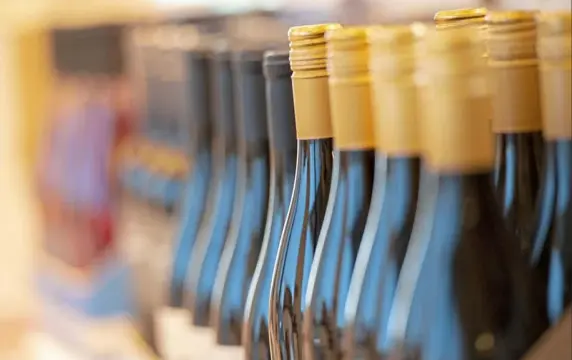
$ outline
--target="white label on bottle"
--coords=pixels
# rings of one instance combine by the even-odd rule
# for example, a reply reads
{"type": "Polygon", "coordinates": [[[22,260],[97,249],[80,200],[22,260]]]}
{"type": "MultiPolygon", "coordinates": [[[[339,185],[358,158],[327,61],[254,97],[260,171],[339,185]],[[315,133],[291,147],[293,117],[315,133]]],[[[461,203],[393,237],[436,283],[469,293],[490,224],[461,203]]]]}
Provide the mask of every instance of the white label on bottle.
{"type": "Polygon", "coordinates": [[[212,329],[206,328],[192,327],[190,322],[191,314],[188,310],[178,308],[164,307],[159,309],[155,313],[156,339],[159,352],[164,360],[195,360],[214,359],[211,355],[213,347],[213,334],[212,329]]]}

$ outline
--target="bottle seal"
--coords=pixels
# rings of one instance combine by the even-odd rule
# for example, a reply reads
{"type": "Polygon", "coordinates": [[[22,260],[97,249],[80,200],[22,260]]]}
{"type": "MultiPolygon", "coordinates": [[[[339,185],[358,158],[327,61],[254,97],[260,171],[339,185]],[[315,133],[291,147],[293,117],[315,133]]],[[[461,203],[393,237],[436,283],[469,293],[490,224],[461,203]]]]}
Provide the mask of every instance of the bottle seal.
{"type": "Polygon", "coordinates": [[[290,44],[290,64],[292,71],[292,83],[295,109],[297,138],[303,140],[310,139],[331,138],[333,134],[330,113],[330,97],[328,85],[328,78],[326,66],[327,56],[325,35],[328,30],[338,28],[340,24],[320,24],[316,25],[299,26],[291,28],[288,33],[290,44]]]}
{"type": "Polygon", "coordinates": [[[428,166],[435,171],[443,173],[460,173],[490,171],[494,163],[494,135],[491,130],[490,105],[486,59],[480,56],[482,48],[477,29],[467,27],[449,31],[427,31],[426,39],[420,52],[420,69],[425,80],[422,99],[423,103],[424,151],[428,166]]]}
{"type": "Polygon", "coordinates": [[[263,65],[264,69],[264,73],[267,78],[274,78],[291,77],[292,71],[290,67],[289,58],[289,53],[286,51],[267,51],[264,55],[264,60],[263,65]]]}
{"type": "Polygon", "coordinates": [[[328,31],[327,36],[329,86],[331,100],[332,124],[334,135],[334,144],[336,148],[349,150],[375,147],[371,94],[371,84],[368,66],[369,56],[369,46],[367,42],[367,32],[365,27],[353,27],[349,28],[341,28],[328,31]]]}
{"type": "Polygon", "coordinates": [[[421,24],[414,24],[409,26],[402,25],[373,27],[368,30],[368,39],[370,46],[370,71],[372,79],[372,93],[376,144],[377,148],[389,156],[413,156],[421,153],[421,144],[419,134],[419,93],[416,81],[416,53],[420,38],[425,30],[425,26],[421,24]]]}
{"type": "Polygon", "coordinates": [[[536,48],[536,31],[535,12],[529,11],[499,11],[497,12],[489,12],[486,17],[488,36],[487,44],[488,50],[488,59],[491,75],[491,87],[493,118],[493,132],[498,133],[514,133],[540,131],[542,127],[540,101],[538,63],[536,48]]]}
{"type": "Polygon", "coordinates": [[[538,28],[538,54],[540,61],[541,95],[543,118],[543,129],[544,137],[549,140],[563,139],[568,140],[572,139],[572,112],[571,108],[572,86],[572,13],[568,11],[550,12],[539,14],[537,18],[538,28]]]}

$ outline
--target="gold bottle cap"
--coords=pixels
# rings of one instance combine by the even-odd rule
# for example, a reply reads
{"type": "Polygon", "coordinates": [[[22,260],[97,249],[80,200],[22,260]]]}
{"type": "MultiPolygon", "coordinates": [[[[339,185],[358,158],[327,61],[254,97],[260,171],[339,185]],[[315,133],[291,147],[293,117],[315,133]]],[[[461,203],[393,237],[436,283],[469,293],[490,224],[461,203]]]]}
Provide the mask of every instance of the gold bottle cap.
{"type": "MultiPolygon", "coordinates": [[[[503,63],[498,66],[505,66],[507,61],[521,61],[526,64],[519,64],[524,66],[536,63],[536,31],[535,12],[529,11],[500,11],[496,12],[490,12],[486,17],[486,21],[488,32],[487,43],[490,60],[490,64],[495,65],[497,61],[503,63]]],[[[518,64],[510,63],[511,67],[518,64]]]]}
{"type": "Polygon", "coordinates": [[[471,26],[475,25],[480,26],[484,24],[484,19],[487,12],[487,8],[468,8],[464,9],[445,10],[435,13],[434,20],[437,28],[445,28],[471,26]]]}
{"type": "Polygon", "coordinates": [[[540,60],[541,92],[543,119],[543,130],[545,138],[549,140],[566,139],[572,139],[572,113],[571,109],[572,95],[572,15],[570,11],[540,13],[537,18],[538,25],[538,55],[540,60]]]}
{"type": "Polygon", "coordinates": [[[320,24],[292,27],[288,33],[290,44],[290,66],[293,72],[292,80],[297,139],[312,139],[329,138],[333,136],[330,113],[330,105],[327,68],[327,55],[325,35],[328,30],[339,28],[340,24],[320,24]]]}
{"type": "Polygon", "coordinates": [[[341,28],[328,31],[326,36],[327,42],[329,83],[331,103],[331,112],[335,146],[339,149],[369,149],[375,146],[372,108],[370,92],[370,78],[368,69],[369,53],[366,28],[362,27],[352,27],[350,28],[341,28]]]}
{"type": "Polygon", "coordinates": [[[422,121],[424,128],[429,130],[423,132],[424,151],[428,166],[438,173],[467,173],[485,171],[490,171],[494,162],[494,135],[491,130],[490,109],[490,102],[486,61],[481,55],[482,48],[477,28],[466,27],[451,31],[428,30],[425,41],[419,55],[420,73],[419,79],[424,92],[423,96],[424,108],[422,121]]]}
{"type": "Polygon", "coordinates": [[[368,39],[370,46],[370,71],[372,78],[372,92],[375,128],[376,147],[389,156],[413,156],[421,153],[419,110],[418,105],[420,100],[416,83],[416,53],[419,42],[426,29],[421,23],[408,26],[401,25],[373,27],[368,30],[368,39]]]}
{"type": "Polygon", "coordinates": [[[327,31],[342,27],[338,24],[316,24],[318,25],[299,26],[290,28],[288,35],[290,43],[290,62],[293,73],[293,77],[310,78],[327,76],[327,55],[325,35],[327,31]]]}
{"type": "Polygon", "coordinates": [[[491,88],[493,112],[493,131],[497,133],[516,133],[538,131],[542,129],[539,87],[538,63],[536,51],[536,31],[535,12],[529,11],[494,11],[488,13],[486,18],[488,33],[488,61],[491,73],[491,88]]]}

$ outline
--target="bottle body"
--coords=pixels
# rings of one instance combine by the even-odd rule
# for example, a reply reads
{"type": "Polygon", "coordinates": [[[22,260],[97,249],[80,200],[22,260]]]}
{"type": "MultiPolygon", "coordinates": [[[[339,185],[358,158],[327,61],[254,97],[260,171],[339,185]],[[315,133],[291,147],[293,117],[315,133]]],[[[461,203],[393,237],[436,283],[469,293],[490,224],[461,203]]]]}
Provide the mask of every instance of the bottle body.
{"type": "Polygon", "coordinates": [[[516,237],[521,240],[521,248],[524,255],[529,257],[532,245],[526,242],[530,237],[529,231],[531,222],[533,218],[538,196],[544,147],[541,131],[536,132],[512,134],[497,134],[497,155],[495,165],[495,184],[498,198],[507,226],[514,231],[516,237]]]}
{"type": "Polygon", "coordinates": [[[272,359],[301,358],[302,330],[302,307],[310,269],[320,231],[323,223],[330,186],[333,164],[331,139],[315,139],[313,140],[298,140],[298,144],[295,179],[290,205],[282,233],[275,262],[270,289],[269,310],[269,334],[272,359]]]}
{"type": "Polygon", "coordinates": [[[283,169],[271,174],[270,181],[270,188],[269,203],[266,224],[265,235],[256,269],[252,281],[246,303],[245,324],[243,331],[243,342],[247,359],[270,359],[269,328],[269,298],[272,275],[280,238],[288,210],[293,186],[295,168],[287,168],[285,163],[274,165],[283,169]]]}
{"type": "Polygon", "coordinates": [[[397,296],[395,302],[401,301],[410,302],[410,317],[405,327],[410,337],[412,347],[424,359],[440,359],[447,357],[458,359],[516,359],[521,357],[541,333],[543,329],[536,320],[531,305],[532,300],[527,272],[520,255],[518,242],[504,226],[501,214],[489,205],[495,201],[489,172],[471,175],[450,175],[438,177],[433,213],[424,215],[431,217],[427,234],[411,241],[426,249],[424,256],[407,259],[406,264],[419,261],[420,265],[417,286],[410,299],[406,300],[397,296]],[[430,312],[420,310],[428,307],[432,308],[430,312]]]}
{"type": "Polygon", "coordinates": [[[242,342],[246,359],[255,360],[270,359],[269,326],[269,298],[272,275],[282,231],[290,203],[296,170],[297,148],[291,77],[291,70],[289,64],[289,53],[272,51],[265,54],[264,61],[264,70],[266,81],[266,97],[268,112],[268,125],[270,141],[271,166],[269,194],[265,228],[262,245],[256,266],[248,292],[244,314],[244,324],[242,342]]]}
{"type": "Polygon", "coordinates": [[[216,275],[211,302],[211,322],[216,334],[216,342],[220,345],[237,346],[241,344],[246,296],[256,265],[263,239],[268,201],[270,166],[268,123],[265,96],[265,79],[263,73],[263,53],[259,51],[242,51],[232,54],[233,71],[236,77],[235,94],[237,101],[237,119],[241,133],[239,140],[239,173],[236,196],[231,222],[216,275]]]}
{"type": "Polygon", "coordinates": [[[369,208],[373,183],[374,150],[336,151],[334,158],[334,169],[327,211],[309,276],[304,315],[304,356],[309,359],[336,358],[341,357],[341,332],[344,325],[344,307],[358,250],[363,234],[369,208]]]}
{"type": "Polygon", "coordinates": [[[234,105],[234,79],[230,57],[230,52],[225,51],[213,54],[212,65],[213,91],[216,95],[213,99],[215,118],[215,135],[213,145],[213,183],[209,190],[207,204],[204,215],[199,227],[196,241],[192,247],[189,258],[189,264],[184,285],[184,307],[191,311],[193,325],[201,327],[209,326],[210,304],[214,280],[230,224],[237,186],[238,176],[239,158],[236,135],[238,125],[235,118],[234,105]]]}
{"type": "Polygon", "coordinates": [[[180,228],[177,237],[172,271],[171,271],[170,298],[169,305],[175,307],[179,307],[183,305],[184,286],[191,258],[191,253],[197,237],[199,228],[207,202],[210,183],[212,181],[211,172],[211,168],[213,161],[213,157],[210,149],[205,149],[199,152],[195,158],[193,168],[186,182],[184,189],[184,194],[185,198],[182,205],[180,228]]]}
{"type": "Polygon", "coordinates": [[[412,231],[417,205],[421,170],[419,157],[386,157],[378,153],[376,161],[375,183],[368,218],[357,257],[345,310],[346,326],[344,337],[345,350],[344,359],[374,359],[381,355],[378,345],[383,339],[397,282],[412,231]]]}
{"type": "Polygon", "coordinates": [[[265,224],[265,212],[268,195],[268,183],[269,171],[267,151],[266,155],[260,154],[247,162],[246,167],[243,171],[239,170],[239,179],[234,208],[230,227],[216,272],[210,310],[211,325],[215,327],[217,336],[216,342],[223,345],[240,345],[242,336],[243,314],[248,287],[252,278],[261,246],[263,231],[265,224]],[[248,175],[240,176],[242,171],[248,175]]]}
{"type": "Polygon", "coordinates": [[[572,204],[570,188],[569,184],[572,177],[572,168],[569,163],[572,156],[572,146],[570,140],[547,141],[546,161],[543,174],[538,206],[532,234],[530,260],[539,289],[538,294],[551,324],[555,325],[564,313],[565,309],[572,301],[572,263],[570,259],[572,248],[570,239],[572,235],[572,228],[569,222],[572,204]]]}
{"type": "Polygon", "coordinates": [[[239,161],[237,152],[227,155],[225,162],[221,166],[216,180],[215,205],[202,223],[197,240],[192,249],[188,277],[185,283],[185,291],[184,306],[191,311],[193,326],[206,327],[210,325],[210,314],[212,294],[217,270],[230,226],[239,179],[239,161]]]}
{"type": "MultiPolygon", "coordinates": [[[[212,144],[212,131],[211,122],[213,118],[211,103],[212,98],[211,93],[210,63],[208,53],[202,53],[195,54],[189,53],[183,55],[184,64],[188,64],[188,78],[185,79],[192,111],[189,126],[180,126],[181,130],[191,134],[188,150],[193,161],[193,166],[186,182],[184,193],[184,200],[182,206],[180,227],[174,248],[174,258],[171,276],[170,293],[170,305],[177,307],[182,306],[184,282],[188,272],[191,254],[207,204],[207,196],[212,178],[212,165],[213,161],[212,144]]],[[[182,99],[183,105],[186,100],[182,99]]]]}
{"type": "Polygon", "coordinates": [[[552,240],[551,238],[552,247],[549,272],[547,297],[548,299],[548,313],[551,323],[554,324],[562,317],[566,308],[572,301],[572,225],[570,221],[572,214],[571,184],[572,182],[572,167],[570,162],[572,159],[572,142],[568,140],[555,143],[556,153],[556,184],[557,194],[556,198],[552,240]]]}
{"type": "Polygon", "coordinates": [[[566,307],[572,302],[572,227],[570,223],[571,209],[571,189],[572,171],[570,162],[572,155],[572,100],[572,71],[570,67],[571,55],[568,50],[571,39],[572,15],[569,11],[549,12],[537,16],[538,36],[538,52],[540,60],[540,68],[543,122],[543,134],[548,147],[546,159],[548,163],[545,167],[539,204],[534,230],[531,263],[541,283],[546,285],[546,289],[541,289],[540,294],[545,294],[546,312],[551,324],[555,325],[563,315],[566,307]]]}

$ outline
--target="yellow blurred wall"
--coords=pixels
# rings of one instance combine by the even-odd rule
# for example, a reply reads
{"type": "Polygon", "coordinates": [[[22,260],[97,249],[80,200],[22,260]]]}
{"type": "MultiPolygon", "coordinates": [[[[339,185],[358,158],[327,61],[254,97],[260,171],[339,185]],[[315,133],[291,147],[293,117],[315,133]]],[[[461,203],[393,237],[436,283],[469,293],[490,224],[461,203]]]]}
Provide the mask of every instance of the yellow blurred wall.
{"type": "Polygon", "coordinates": [[[20,110],[19,112],[21,128],[20,132],[21,138],[21,155],[24,166],[30,173],[34,166],[38,143],[43,128],[47,107],[47,102],[51,81],[51,76],[48,58],[48,43],[46,32],[41,29],[28,29],[15,35],[14,44],[14,53],[19,62],[15,72],[18,84],[16,86],[18,92],[17,105],[20,110]]]}

